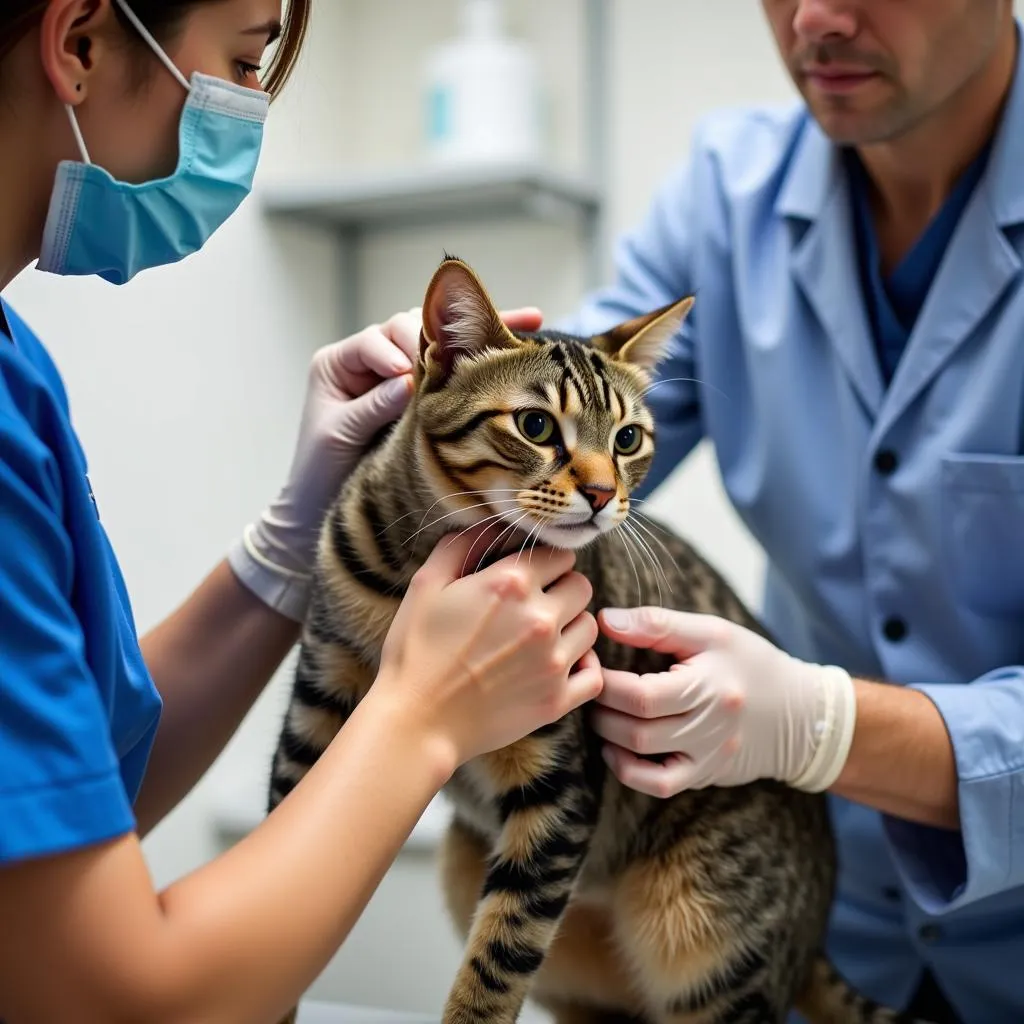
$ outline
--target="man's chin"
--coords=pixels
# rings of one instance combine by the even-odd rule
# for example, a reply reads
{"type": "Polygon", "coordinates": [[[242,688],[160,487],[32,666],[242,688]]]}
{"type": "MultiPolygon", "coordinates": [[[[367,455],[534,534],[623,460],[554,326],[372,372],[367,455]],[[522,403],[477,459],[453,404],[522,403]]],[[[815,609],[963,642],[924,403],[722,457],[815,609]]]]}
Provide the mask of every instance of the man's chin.
{"type": "Polygon", "coordinates": [[[836,102],[808,101],[808,109],[821,130],[834,145],[845,147],[859,147],[892,142],[907,131],[907,126],[890,115],[880,112],[859,110],[852,106],[836,102]]]}

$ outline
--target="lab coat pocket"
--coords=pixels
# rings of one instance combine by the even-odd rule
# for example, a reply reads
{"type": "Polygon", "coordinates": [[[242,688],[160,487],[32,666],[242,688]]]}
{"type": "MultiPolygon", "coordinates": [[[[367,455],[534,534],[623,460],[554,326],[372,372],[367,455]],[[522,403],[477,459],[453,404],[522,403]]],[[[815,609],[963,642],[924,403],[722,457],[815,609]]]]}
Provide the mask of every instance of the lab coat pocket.
{"type": "Polygon", "coordinates": [[[949,454],[942,459],[941,484],[943,556],[955,591],[970,609],[982,615],[1005,617],[1024,613],[1024,457],[989,455],[949,454]]]}

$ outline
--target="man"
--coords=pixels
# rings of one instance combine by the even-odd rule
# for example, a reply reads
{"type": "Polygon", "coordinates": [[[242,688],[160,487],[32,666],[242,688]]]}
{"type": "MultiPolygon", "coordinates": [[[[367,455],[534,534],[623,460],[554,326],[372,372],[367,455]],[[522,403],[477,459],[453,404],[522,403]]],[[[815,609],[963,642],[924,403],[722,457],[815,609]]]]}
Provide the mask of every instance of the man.
{"type": "Polygon", "coordinates": [[[765,776],[831,792],[842,868],[828,946],[839,968],[864,993],[934,1021],[1017,1024],[1024,1020],[1024,673],[1024,570],[1024,83],[1012,0],[762,0],[776,41],[804,101],[791,111],[756,109],[712,115],[697,130],[689,162],[666,182],[644,221],[618,248],[616,281],[587,302],[566,327],[587,333],[693,293],[698,298],[650,395],[658,420],[658,450],[645,491],[657,486],[703,436],[713,441],[727,494],[769,557],[763,618],[786,653],[718,620],[634,611],[622,622],[605,615],[604,630],[635,644],[674,652],[685,665],[667,676],[639,678],[610,672],[595,720],[614,770],[626,784],[657,794],[765,776]],[[630,753],[676,753],[661,765],[630,753]]]}

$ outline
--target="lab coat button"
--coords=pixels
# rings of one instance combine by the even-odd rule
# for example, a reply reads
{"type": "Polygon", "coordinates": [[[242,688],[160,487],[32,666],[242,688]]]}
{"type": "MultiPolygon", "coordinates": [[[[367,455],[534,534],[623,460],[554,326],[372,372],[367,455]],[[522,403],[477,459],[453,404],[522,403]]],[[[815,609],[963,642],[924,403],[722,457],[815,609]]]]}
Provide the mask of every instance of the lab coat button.
{"type": "Polygon", "coordinates": [[[893,643],[897,643],[901,641],[906,637],[908,630],[906,622],[901,618],[894,616],[887,619],[883,625],[883,632],[886,639],[893,643]]]}
{"type": "Polygon", "coordinates": [[[874,465],[877,472],[883,476],[889,476],[894,473],[898,466],[898,459],[895,453],[890,449],[882,449],[877,452],[874,459],[874,465]]]}

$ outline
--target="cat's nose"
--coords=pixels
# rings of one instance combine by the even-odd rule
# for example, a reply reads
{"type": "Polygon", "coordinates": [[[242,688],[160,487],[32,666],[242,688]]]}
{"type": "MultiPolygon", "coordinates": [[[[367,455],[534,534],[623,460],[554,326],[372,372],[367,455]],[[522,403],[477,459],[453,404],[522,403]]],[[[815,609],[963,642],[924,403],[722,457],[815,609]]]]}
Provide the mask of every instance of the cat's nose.
{"type": "Polygon", "coordinates": [[[615,488],[590,484],[592,485],[581,485],[579,489],[586,499],[595,513],[600,512],[609,502],[615,494],[615,488]]]}

